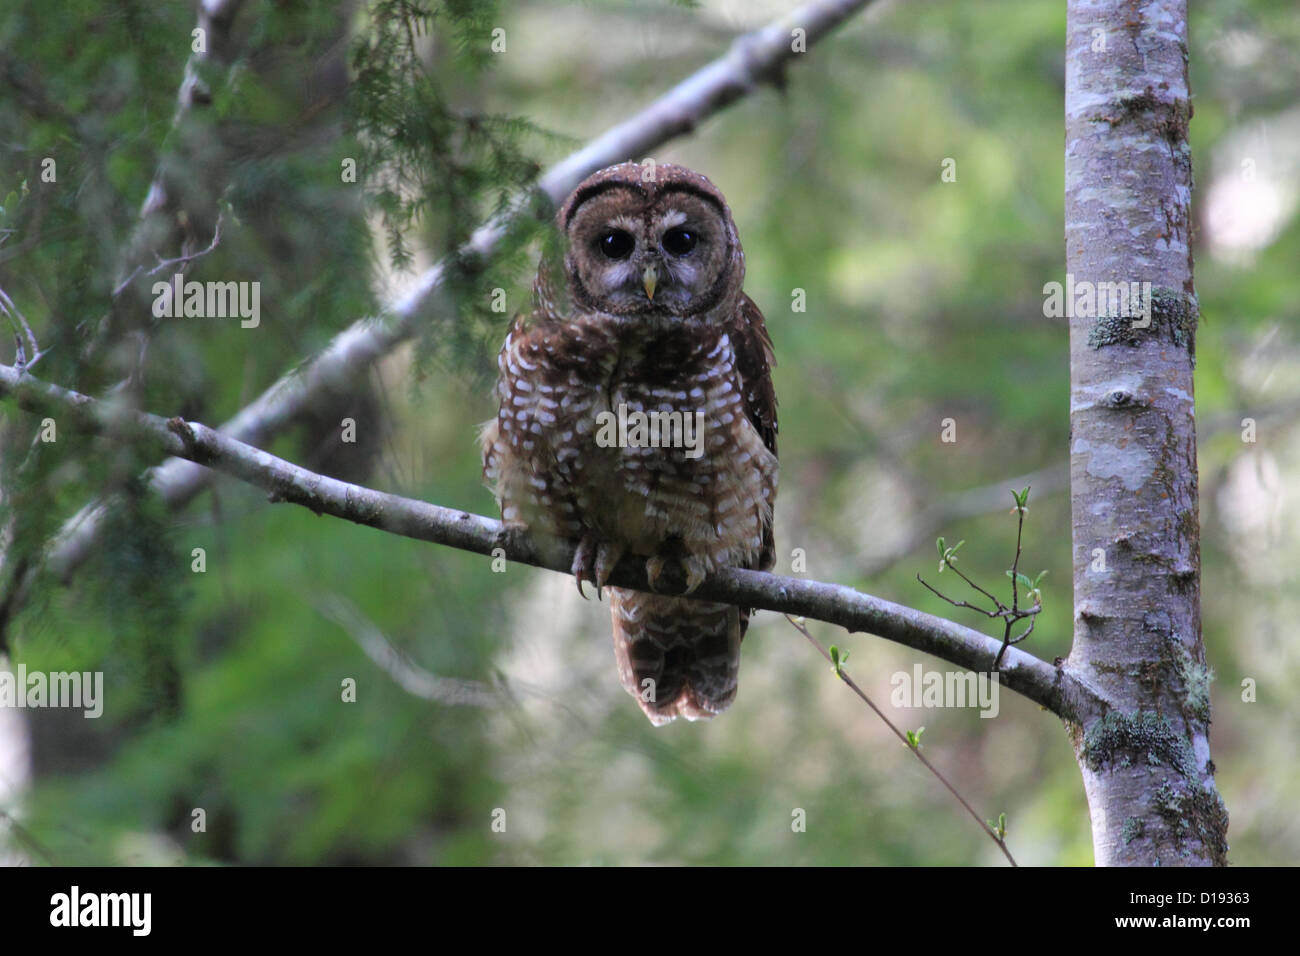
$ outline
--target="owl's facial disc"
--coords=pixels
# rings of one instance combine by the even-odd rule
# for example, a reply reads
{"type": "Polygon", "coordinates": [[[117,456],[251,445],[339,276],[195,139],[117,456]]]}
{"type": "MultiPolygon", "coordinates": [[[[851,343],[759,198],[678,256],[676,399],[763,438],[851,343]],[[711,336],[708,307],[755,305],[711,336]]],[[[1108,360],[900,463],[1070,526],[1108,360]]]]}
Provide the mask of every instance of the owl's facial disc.
{"type": "Polygon", "coordinates": [[[722,212],[710,201],[687,191],[666,189],[648,203],[642,192],[620,185],[591,197],[575,209],[568,225],[570,273],[579,296],[611,315],[683,317],[705,312],[717,303],[729,269],[733,243],[722,212]]]}

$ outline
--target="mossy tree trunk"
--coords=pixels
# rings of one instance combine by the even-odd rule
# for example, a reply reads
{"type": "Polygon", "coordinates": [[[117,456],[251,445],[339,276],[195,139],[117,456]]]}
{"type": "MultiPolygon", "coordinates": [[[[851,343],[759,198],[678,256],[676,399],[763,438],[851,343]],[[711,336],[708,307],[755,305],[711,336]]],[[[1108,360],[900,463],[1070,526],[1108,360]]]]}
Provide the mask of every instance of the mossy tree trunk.
{"type": "Polygon", "coordinates": [[[1208,740],[1210,676],[1201,635],[1198,491],[1193,386],[1195,321],[1190,224],[1191,186],[1186,0],[1073,0],[1068,4],[1065,168],[1066,286],[1071,355],[1071,476],[1075,622],[1073,651],[1063,666],[1097,692],[1107,706],[1075,727],[1075,745],[1090,809],[1096,862],[1100,865],[1209,865],[1226,863],[1227,812],[1216,790],[1208,740]]]}

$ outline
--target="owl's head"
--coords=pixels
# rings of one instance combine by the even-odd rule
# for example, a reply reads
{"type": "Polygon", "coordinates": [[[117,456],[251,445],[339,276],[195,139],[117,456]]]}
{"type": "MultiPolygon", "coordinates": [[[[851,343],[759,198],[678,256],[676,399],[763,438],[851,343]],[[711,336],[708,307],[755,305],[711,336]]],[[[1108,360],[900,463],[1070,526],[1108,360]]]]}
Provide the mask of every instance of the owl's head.
{"type": "Polygon", "coordinates": [[[612,315],[654,318],[684,318],[703,315],[733,300],[743,287],[744,257],[731,213],[720,191],[705,177],[686,168],[669,164],[644,165],[630,162],[606,168],[585,179],[563,204],[556,219],[569,244],[565,262],[570,291],[577,304],[612,315]]]}

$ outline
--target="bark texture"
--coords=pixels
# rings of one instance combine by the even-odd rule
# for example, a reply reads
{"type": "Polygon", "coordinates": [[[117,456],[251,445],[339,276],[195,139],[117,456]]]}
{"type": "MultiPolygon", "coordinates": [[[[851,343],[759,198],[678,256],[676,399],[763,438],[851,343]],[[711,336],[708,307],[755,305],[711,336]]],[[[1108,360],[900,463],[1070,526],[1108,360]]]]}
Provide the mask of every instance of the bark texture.
{"type": "Polygon", "coordinates": [[[1221,865],[1226,863],[1227,813],[1215,787],[1208,737],[1210,679],[1201,634],[1197,459],[1193,393],[1194,342],[1197,308],[1193,285],[1190,222],[1192,170],[1187,128],[1192,111],[1188,88],[1186,0],[1071,0],[1068,6],[1066,87],[1065,210],[1071,365],[1071,481],[1075,605],[1074,646],[1065,668],[1108,706],[1072,728],[1090,810],[1097,865],[1221,865]],[[1100,283],[1119,283],[1139,296],[1126,310],[1116,287],[1100,283]]]}

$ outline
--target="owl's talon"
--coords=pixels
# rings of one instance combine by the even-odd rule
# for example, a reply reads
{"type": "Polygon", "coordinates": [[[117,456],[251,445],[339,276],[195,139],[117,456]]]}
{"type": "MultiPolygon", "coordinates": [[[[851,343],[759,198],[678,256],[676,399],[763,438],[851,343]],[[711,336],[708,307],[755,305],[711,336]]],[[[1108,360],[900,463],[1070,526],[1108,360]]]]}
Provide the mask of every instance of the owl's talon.
{"type": "Polygon", "coordinates": [[[610,542],[600,541],[593,535],[587,534],[580,539],[576,550],[571,569],[571,573],[575,576],[579,593],[585,599],[589,599],[584,590],[584,581],[588,581],[595,586],[597,600],[603,598],[603,590],[613,569],[623,554],[622,548],[610,542]]]}
{"type": "Polygon", "coordinates": [[[680,592],[672,592],[687,595],[695,591],[708,576],[709,566],[705,559],[691,555],[671,554],[665,555],[661,554],[650,557],[646,562],[646,570],[648,582],[652,591],[659,592],[658,583],[669,561],[675,561],[685,575],[685,588],[680,592]]]}
{"type": "Polygon", "coordinates": [[[646,570],[648,583],[652,591],[658,592],[657,584],[666,564],[666,559],[662,556],[656,555],[646,560],[646,570]]]}
{"type": "MultiPolygon", "coordinates": [[[[578,592],[585,600],[589,599],[584,590],[584,579],[597,583],[591,567],[597,550],[595,539],[589,535],[584,535],[580,540],[576,549],[571,568],[571,572],[575,578],[578,592]]],[[[598,598],[600,589],[598,585],[597,590],[598,598]]]]}
{"type": "Polygon", "coordinates": [[[688,595],[695,591],[706,578],[708,573],[708,568],[702,559],[692,556],[683,559],[681,563],[686,572],[686,586],[683,594],[688,595]]]}
{"type": "Polygon", "coordinates": [[[598,593],[607,583],[610,575],[622,556],[624,549],[610,542],[603,542],[598,546],[595,564],[593,582],[597,585],[598,593]]]}

